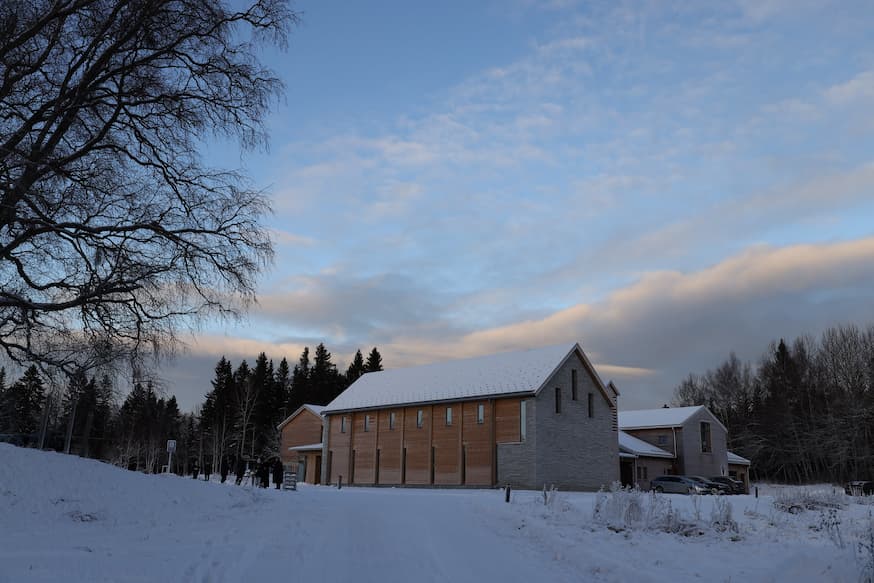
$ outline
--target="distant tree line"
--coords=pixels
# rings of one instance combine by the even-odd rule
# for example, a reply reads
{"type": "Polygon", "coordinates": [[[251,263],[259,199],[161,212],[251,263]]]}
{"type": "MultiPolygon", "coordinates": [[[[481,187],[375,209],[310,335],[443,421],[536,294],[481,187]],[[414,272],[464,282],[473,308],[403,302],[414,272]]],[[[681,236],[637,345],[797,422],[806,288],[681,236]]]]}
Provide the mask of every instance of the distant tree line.
{"type": "Polygon", "coordinates": [[[874,324],[863,330],[853,325],[828,328],[819,338],[803,336],[788,344],[783,340],[773,342],[756,366],[743,362],[733,353],[720,366],[701,375],[691,375],[675,388],[674,401],[676,405],[705,405],[728,427],[728,448],[752,461],[751,474],[756,478],[792,483],[829,482],[853,479],[874,479],[874,324]]]}
{"type": "Polygon", "coordinates": [[[62,387],[50,391],[37,366],[30,366],[16,382],[8,384],[5,369],[0,368],[0,440],[61,451],[105,460],[133,470],[156,472],[166,463],[166,441],[174,438],[178,443],[172,471],[181,474],[197,471],[217,473],[240,460],[275,457],[279,450],[277,425],[303,404],[325,405],[335,398],[364,373],[383,370],[381,353],[374,347],[365,359],[359,349],[344,374],[338,370],[324,344],[318,344],[311,359],[309,347],[305,348],[293,370],[285,357],[277,365],[262,352],[251,367],[245,359],[236,368],[224,356],[216,364],[210,390],[206,394],[204,402],[192,413],[181,413],[175,396],[165,397],[149,382],[136,384],[122,401],[110,375],[88,377],[83,371],[72,375],[62,387]]]}

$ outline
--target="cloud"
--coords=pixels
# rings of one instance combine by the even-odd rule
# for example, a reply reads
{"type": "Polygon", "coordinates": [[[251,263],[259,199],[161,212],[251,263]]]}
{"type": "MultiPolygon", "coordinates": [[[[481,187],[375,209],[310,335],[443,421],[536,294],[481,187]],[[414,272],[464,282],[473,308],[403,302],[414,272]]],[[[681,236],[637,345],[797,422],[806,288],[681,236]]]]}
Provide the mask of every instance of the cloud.
{"type": "Polygon", "coordinates": [[[874,71],[868,70],[859,73],[849,80],[843,83],[837,84],[830,87],[825,91],[825,96],[832,104],[839,105],[846,105],[861,102],[866,102],[870,103],[874,98],[874,71]]]}

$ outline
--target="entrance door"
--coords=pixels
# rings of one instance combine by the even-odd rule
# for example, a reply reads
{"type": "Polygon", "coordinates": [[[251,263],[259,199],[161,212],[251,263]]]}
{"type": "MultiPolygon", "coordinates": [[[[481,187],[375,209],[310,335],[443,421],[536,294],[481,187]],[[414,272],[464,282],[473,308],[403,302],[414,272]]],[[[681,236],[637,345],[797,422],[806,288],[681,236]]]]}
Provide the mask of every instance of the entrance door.
{"type": "Polygon", "coordinates": [[[622,460],[620,463],[620,479],[623,487],[632,486],[634,485],[634,462],[631,460],[622,460]]]}
{"type": "Polygon", "coordinates": [[[317,454],[316,458],[315,469],[314,468],[315,473],[314,484],[321,484],[321,474],[322,456],[317,454]]]}

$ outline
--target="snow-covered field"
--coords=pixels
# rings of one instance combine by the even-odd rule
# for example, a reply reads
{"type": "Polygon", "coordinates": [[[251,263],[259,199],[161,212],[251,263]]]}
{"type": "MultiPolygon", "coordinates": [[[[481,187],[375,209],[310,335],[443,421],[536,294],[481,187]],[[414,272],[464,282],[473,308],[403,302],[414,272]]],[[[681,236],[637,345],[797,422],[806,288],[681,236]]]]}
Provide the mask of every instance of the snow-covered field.
{"type": "Polygon", "coordinates": [[[180,581],[192,582],[319,581],[434,581],[611,581],[660,582],[859,581],[860,565],[857,541],[869,523],[869,506],[853,503],[833,513],[806,510],[795,515],[774,509],[771,497],[734,496],[729,498],[736,527],[712,513],[715,497],[598,495],[593,493],[557,493],[547,506],[540,492],[514,492],[511,504],[505,504],[501,491],[337,488],[303,486],[296,492],[252,489],[171,476],[149,476],[123,470],[98,462],[0,444],[0,583],[180,581]]]}

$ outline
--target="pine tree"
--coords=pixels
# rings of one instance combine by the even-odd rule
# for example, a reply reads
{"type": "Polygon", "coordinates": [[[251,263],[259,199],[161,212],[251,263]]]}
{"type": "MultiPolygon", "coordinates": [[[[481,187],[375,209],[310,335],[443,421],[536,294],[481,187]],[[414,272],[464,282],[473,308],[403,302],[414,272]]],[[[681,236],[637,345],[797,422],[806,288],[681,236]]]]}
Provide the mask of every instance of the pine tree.
{"type": "Polygon", "coordinates": [[[347,386],[353,383],[365,373],[365,364],[360,348],[356,353],[345,374],[347,386]]]}
{"type": "Polygon", "coordinates": [[[11,433],[24,434],[34,434],[39,426],[40,415],[45,398],[43,383],[38,370],[35,365],[31,365],[20,379],[7,390],[7,400],[11,403],[12,421],[10,425],[11,433]]]}
{"type": "Polygon", "coordinates": [[[275,381],[277,392],[281,395],[282,399],[281,412],[280,417],[283,419],[294,411],[290,409],[291,385],[291,372],[287,360],[284,356],[278,366],[275,373],[275,381]]]}
{"type": "Polygon", "coordinates": [[[310,402],[311,397],[310,382],[310,373],[309,348],[305,347],[301,355],[298,364],[293,368],[288,408],[289,414],[295,411],[302,405],[310,402]]]}
{"type": "Polygon", "coordinates": [[[375,346],[369,354],[367,360],[365,367],[365,372],[378,372],[383,370],[382,362],[382,358],[379,352],[375,346]]]}
{"type": "Polygon", "coordinates": [[[321,342],[316,349],[313,367],[310,376],[311,389],[312,393],[311,400],[311,404],[325,405],[334,399],[342,390],[342,378],[338,372],[336,366],[331,359],[331,354],[321,342]]]}

